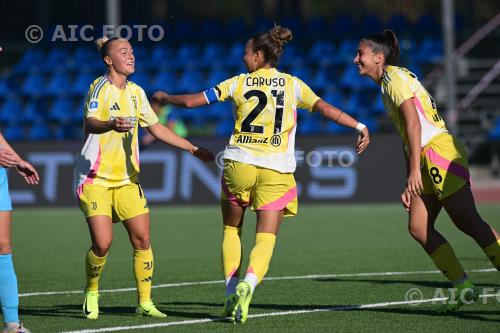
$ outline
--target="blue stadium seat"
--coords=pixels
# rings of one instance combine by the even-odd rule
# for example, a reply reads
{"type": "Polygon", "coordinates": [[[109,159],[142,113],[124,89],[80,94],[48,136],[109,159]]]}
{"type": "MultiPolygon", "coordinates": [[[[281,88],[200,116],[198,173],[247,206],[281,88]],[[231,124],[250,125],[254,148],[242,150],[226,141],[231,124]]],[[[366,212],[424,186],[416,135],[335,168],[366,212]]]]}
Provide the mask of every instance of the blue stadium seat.
{"type": "Polygon", "coordinates": [[[37,67],[44,62],[45,57],[43,53],[40,49],[36,48],[28,48],[23,54],[19,63],[14,66],[13,73],[17,75],[20,74],[25,74],[30,71],[37,67]]]}
{"type": "Polygon", "coordinates": [[[223,28],[219,19],[211,18],[207,18],[201,22],[199,32],[199,36],[197,37],[200,37],[204,40],[216,40],[222,38],[223,35],[224,37],[224,28],[223,28]]]}
{"type": "Polygon", "coordinates": [[[443,54],[443,43],[441,39],[427,36],[421,42],[415,54],[414,59],[419,64],[427,63],[437,64],[442,60],[443,54]]]}
{"type": "Polygon", "coordinates": [[[70,92],[75,96],[85,96],[87,93],[92,83],[96,78],[97,77],[95,77],[89,73],[79,73],[70,88],[70,92]]]}
{"type": "Polygon", "coordinates": [[[19,114],[22,112],[23,108],[21,103],[17,97],[8,97],[3,104],[0,109],[0,122],[5,123],[12,124],[18,122],[19,114]]]}
{"type": "Polygon", "coordinates": [[[6,97],[8,95],[12,92],[12,90],[9,83],[9,77],[7,74],[4,74],[0,75],[0,98],[6,97]]]}
{"type": "Polygon", "coordinates": [[[230,118],[227,118],[222,121],[217,123],[216,127],[215,128],[215,135],[219,137],[228,138],[230,137],[234,128],[234,120],[230,118]]]}
{"type": "Polygon", "coordinates": [[[175,39],[179,41],[186,40],[191,40],[196,37],[195,34],[196,30],[195,28],[195,24],[196,23],[191,20],[185,19],[179,19],[175,21],[173,30],[173,34],[171,34],[174,38],[175,39]]]}
{"type": "Polygon", "coordinates": [[[50,121],[59,123],[60,124],[67,124],[71,123],[72,119],[73,110],[73,106],[70,100],[66,98],[59,98],[61,99],[56,99],[53,103],[52,107],[49,108],[48,117],[50,121]]]}
{"type": "Polygon", "coordinates": [[[162,90],[172,93],[175,88],[177,85],[177,80],[175,76],[172,72],[173,71],[160,71],[152,81],[151,84],[151,89],[154,91],[158,90],[162,90]]]}
{"type": "Polygon", "coordinates": [[[225,57],[225,51],[223,45],[214,43],[208,43],[204,48],[202,51],[201,57],[200,61],[205,64],[209,64],[217,60],[222,57],[225,57]]]}
{"type": "Polygon", "coordinates": [[[350,65],[352,64],[357,52],[358,46],[358,42],[357,40],[349,39],[343,39],[340,43],[339,48],[337,52],[337,56],[336,60],[344,63],[350,65]]]}
{"type": "Polygon", "coordinates": [[[69,77],[65,72],[61,73],[57,72],[50,79],[45,89],[44,94],[51,96],[67,96],[70,92],[71,86],[69,77]]]}
{"type": "Polygon", "coordinates": [[[214,68],[208,74],[208,76],[206,81],[207,85],[206,87],[208,90],[208,88],[220,83],[225,80],[230,78],[231,77],[229,73],[224,69],[220,69],[214,68]]]}
{"type": "Polygon", "coordinates": [[[205,87],[205,82],[202,75],[202,72],[197,70],[185,70],[181,75],[177,83],[176,90],[183,92],[195,92],[203,90],[205,87]]]}
{"type": "Polygon", "coordinates": [[[151,84],[150,83],[151,81],[148,74],[146,72],[142,71],[137,71],[132,75],[130,76],[130,80],[138,85],[148,94],[152,92],[151,84]]]}
{"type": "Polygon", "coordinates": [[[435,16],[434,16],[430,14],[422,14],[417,20],[417,21],[415,25],[414,34],[420,35],[423,36],[435,34],[433,35],[439,35],[440,33],[440,27],[436,20],[435,16]]]}
{"type": "Polygon", "coordinates": [[[30,125],[34,123],[37,118],[44,118],[44,112],[41,99],[31,99],[26,106],[20,118],[21,122],[27,125],[30,125]]]}
{"type": "Polygon", "coordinates": [[[35,122],[31,128],[28,133],[28,138],[31,140],[47,140],[51,138],[50,128],[49,124],[42,119],[40,118],[35,122]]]}
{"type": "Polygon", "coordinates": [[[348,133],[352,131],[353,130],[349,128],[344,126],[339,125],[333,121],[328,121],[328,119],[325,128],[324,126],[324,131],[325,133],[334,134],[341,134],[348,133]]]}
{"type": "Polygon", "coordinates": [[[19,141],[24,140],[25,136],[23,128],[21,126],[14,124],[10,124],[7,126],[2,128],[2,135],[9,141],[19,141]]]}
{"type": "Polygon", "coordinates": [[[500,117],[499,115],[496,119],[494,127],[491,129],[488,135],[489,140],[500,141],[500,117]]]}
{"type": "Polygon", "coordinates": [[[248,28],[245,23],[244,21],[239,18],[233,18],[228,21],[226,25],[226,29],[224,33],[227,36],[228,40],[244,40],[250,37],[248,32],[248,28]]]}
{"type": "Polygon", "coordinates": [[[321,122],[319,118],[313,115],[305,113],[301,113],[299,110],[299,114],[304,114],[305,116],[299,118],[299,119],[297,123],[297,133],[301,135],[305,135],[316,134],[320,133],[322,130],[322,126],[321,122]]]}
{"type": "Polygon", "coordinates": [[[31,75],[27,76],[23,84],[22,85],[21,90],[24,95],[33,96],[39,96],[43,94],[44,90],[45,81],[41,75],[35,73],[31,75]]]}

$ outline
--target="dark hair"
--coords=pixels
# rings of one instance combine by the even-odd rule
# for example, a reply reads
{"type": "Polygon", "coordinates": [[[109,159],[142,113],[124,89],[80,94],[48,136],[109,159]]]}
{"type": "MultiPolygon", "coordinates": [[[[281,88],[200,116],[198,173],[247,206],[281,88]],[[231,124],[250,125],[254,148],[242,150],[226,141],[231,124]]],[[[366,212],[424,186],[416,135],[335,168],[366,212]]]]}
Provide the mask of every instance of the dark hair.
{"type": "Polygon", "coordinates": [[[400,48],[398,40],[395,33],[391,30],[386,29],[381,33],[373,34],[370,36],[362,39],[362,41],[371,47],[374,53],[382,53],[385,58],[385,64],[390,65],[398,65],[399,61],[400,52],[400,48]]]}
{"type": "Polygon", "coordinates": [[[262,51],[264,55],[264,59],[266,63],[270,63],[271,66],[276,67],[279,59],[283,51],[284,44],[290,41],[293,37],[292,33],[290,29],[275,25],[273,28],[266,32],[255,35],[250,39],[253,41],[253,48],[254,52],[262,51]]]}
{"type": "Polygon", "coordinates": [[[103,58],[103,61],[105,56],[109,56],[109,50],[111,46],[112,42],[119,39],[118,37],[114,37],[109,39],[108,37],[103,37],[98,39],[97,38],[96,43],[97,49],[99,50],[102,60],[103,58]]]}

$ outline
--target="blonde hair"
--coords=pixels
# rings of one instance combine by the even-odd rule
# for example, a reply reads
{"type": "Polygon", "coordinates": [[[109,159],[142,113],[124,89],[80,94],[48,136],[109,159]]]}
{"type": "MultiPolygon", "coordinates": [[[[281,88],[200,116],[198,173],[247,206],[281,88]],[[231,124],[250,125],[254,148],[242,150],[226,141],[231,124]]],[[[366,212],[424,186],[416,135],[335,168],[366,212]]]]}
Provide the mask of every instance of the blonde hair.
{"type": "Polygon", "coordinates": [[[116,37],[110,38],[106,37],[108,36],[104,36],[98,39],[97,39],[95,43],[97,48],[100,53],[103,60],[105,56],[109,56],[109,50],[113,41],[120,39],[116,37]]]}
{"type": "Polygon", "coordinates": [[[290,29],[276,25],[267,32],[261,33],[254,36],[250,39],[253,41],[253,46],[254,52],[262,51],[264,56],[265,62],[271,64],[271,66],[276,67],[279,59],[282,53],[285,44],[292,40],[293,35],[290,29]]]}

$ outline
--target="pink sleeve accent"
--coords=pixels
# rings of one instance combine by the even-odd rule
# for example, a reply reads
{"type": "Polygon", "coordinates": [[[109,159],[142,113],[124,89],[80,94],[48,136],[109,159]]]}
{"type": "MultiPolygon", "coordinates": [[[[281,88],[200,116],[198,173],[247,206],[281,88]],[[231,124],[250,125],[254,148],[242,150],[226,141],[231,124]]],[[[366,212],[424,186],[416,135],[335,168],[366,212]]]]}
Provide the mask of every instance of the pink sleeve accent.
{"type": "Polygon", "coordinates": [[[76,193],[78,200],[83,192],[83,189],[86,184],[92,184],[99,168],[100,163],[101,153],[100,146],[98,151],[97,158],[94,164],[91,168],[84,181],[81,185],[77,187],[76,192],[76,193]]]}
{"type": "Polygon", "coordinates": [[[420,101],[414,92],[414,103],[418,111],[423,117],[429,121],[430,121],[427,116],[420,101]]]}
{"type": "Polygon", "coordinates": [[[431,161],[434,164],[445,170],[449,171],[457,176],[462,178],[466,180],[470,183],[470,175],[468,169],[463,166],[457,163],[448,160],[440,155],[435,151],[431,148],[428,148],[425,154],[431,161]]]}
{"type": "Polygon", "coordinates": [[[257,209],[258,210],[266,210],[279,211],[285,208],[289,202],[290,202],[297,197],[297,191],[296,187],[293,187],[281,197],[278,199],[272,202],[262,206],[257,209]]]}

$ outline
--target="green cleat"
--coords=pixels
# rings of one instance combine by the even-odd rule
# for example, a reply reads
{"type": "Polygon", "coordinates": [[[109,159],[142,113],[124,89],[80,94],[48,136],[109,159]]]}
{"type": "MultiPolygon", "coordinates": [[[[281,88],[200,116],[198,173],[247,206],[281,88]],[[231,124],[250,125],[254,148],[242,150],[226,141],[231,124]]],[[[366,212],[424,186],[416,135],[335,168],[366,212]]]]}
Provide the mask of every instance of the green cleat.
{"type": "Polygon", "coordinates": [[[147,316],[157,318],[163,318],[167,317],[167,315],[158,310],[155,306],[152,301],[149,301],[141,303],[137,306],[136,311],[137,315],[143,316],[147,316]]]}
{"type": "Polygon", "coordinates": [[[227,296],[224,303],[223,316],[232,320],[232,313],[236,305],[238,298],[239,297],[235,294],[229,294],[231,295],[227,296]]]}
{"type": "Polygon", "coordinates": [[[465,304],[469,304],[473,303],[479,299],[479,292],[471,281],[467,280],[460,284],[455,286],[456,294],[451,296],[455,298],[450,297],[447,302],[442,309],[439,310],[440,313],[446,313],[455,311],[462,307],[465,304]]]}
{"type": "Polygon", "coordinates": [[[94,320],[98,318],[99,312],[98,299],[99,301],[99,293],[96,291],[88,291],[86,292],[85,293],[85,298],[83,306],[83,311],[86,318],[94,320]]]}
{"type": "Polygon", "coordinates": [[[232,321],[238,323],[245,323],[247,319],[249,308],[250,302],[252,297],[252,293],[250,284],[246,282],[240,282],[236,288],[236,293],[237,297],[236,304],[232,312],[231,317],[232,321]]]}

